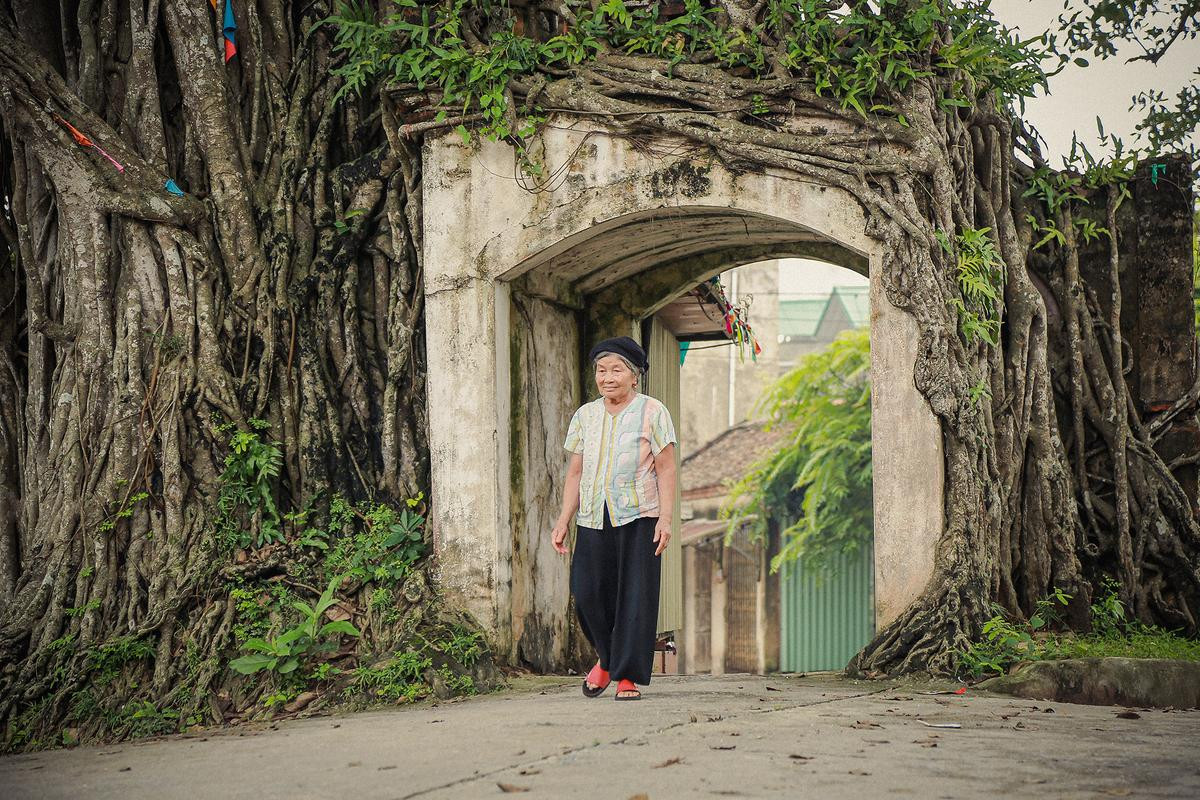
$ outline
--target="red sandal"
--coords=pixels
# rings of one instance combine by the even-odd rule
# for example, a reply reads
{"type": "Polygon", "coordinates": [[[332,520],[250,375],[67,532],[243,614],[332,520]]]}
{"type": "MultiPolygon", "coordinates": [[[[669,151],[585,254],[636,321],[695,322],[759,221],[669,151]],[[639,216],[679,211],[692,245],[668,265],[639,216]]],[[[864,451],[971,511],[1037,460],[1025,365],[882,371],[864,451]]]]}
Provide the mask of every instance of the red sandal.
{"type": "Polygon", "coordinates": [[[598,661],[583,681],[582,688],[584,696],[591,698],[596,697],[603,693],[611,681],[608,672],[601,668],[598,661]]]}
{"type": "Polygon", "coordinates": [[[641,694],[634,683],[627,679],[621,679],[618,683],[615,699],[619,701],[632,701],[641,699],[641,694]],[[623,692],[632,692],[632,695],[622,696],[623,692]]]}

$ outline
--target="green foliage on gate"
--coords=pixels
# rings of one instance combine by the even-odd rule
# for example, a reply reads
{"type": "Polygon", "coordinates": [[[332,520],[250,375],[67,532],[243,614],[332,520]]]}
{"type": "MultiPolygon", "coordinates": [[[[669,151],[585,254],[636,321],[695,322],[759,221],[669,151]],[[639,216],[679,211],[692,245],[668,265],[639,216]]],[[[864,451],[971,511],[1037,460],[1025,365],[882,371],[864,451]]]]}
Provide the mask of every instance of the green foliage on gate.
{"type": "MultiPolygon", "coordinates": [[[[684,0],[682,13],[672,18],[661,13],[659,3],[628,5],[620,0],[594,5],[567,2],[576,20],[543,40],[526,35],[507,6],[488,0],[444,0],[430,4],[399,0],[378,14],[366,0],[345,0],[327,20],[345,61],[333,71],[342,81],[338,97],[360,93],[373,85],[405,85],[432,91],[439,120],[476,113],[483,119],[477,130],[486,137],[523,140],[534,132],[548,109],[513,106],[512,87],[539,74],[577,67],[605,52],[661,58],[672,68],[683,62],[705,62],[755,79],[782,72],[806,79],[816,92],[862,114],[893,116],[908,124],[892,105],[893,93],[933,74],[949,76],[950,92],[936,100],[946,108],[969,107],[980,97],[994,91],[1004,100],[1028,97],[1048,77],[1043,63],[1052,56],[1043,38],[1020,40],[992,17],[989,0],[974,0],[953,4],[939,1],[881,0],[834,15],[823,0],[769,0],[763,19],[749,30],[721,24],[720,9],[697,0],[684,0]],[[484,42],[470,42],[463,28],[468,14],[486,17],[492,32],[484,42]]],[[[465,140],[473,136],[466,119],[457,128],[465,140]]],[[[758,111],[749,107],[730,110],[757,113],[770,109],[760,99],[758,111]]]]}

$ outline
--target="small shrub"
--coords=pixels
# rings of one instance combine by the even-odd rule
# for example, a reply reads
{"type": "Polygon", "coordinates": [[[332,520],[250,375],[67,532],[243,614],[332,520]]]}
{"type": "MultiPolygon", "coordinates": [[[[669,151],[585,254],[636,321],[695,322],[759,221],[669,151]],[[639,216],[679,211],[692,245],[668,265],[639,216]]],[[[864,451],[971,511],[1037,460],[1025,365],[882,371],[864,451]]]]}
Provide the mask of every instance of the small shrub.
{"type": "Polygon", "coordinates": [[[306,655],[335,649],[338,637],[343,634],[359,636],[359,632],[349,621],[341,620],[320,624],[325,613],[335,602],[334,593],[343,576],[336,576],[330,582],[316,604],[312,606],[301,601],[293,601],[293,607],[304,615],[301,622],[273,639],[251,638],[241,647],[248,654],[231,662],[230,667],[241,674],[248,675],[264,670],[272,671],[285,675],[294,672],[306,655]]]}
{"type": "Polygon", "coordinates": [[[423,677],[426,670],[432,666],[432,659],[426,654],[411,650],[397,652],[381,666],[360,667],[355,670],[353,682],[348,688],[347,694],[357,691],[385,700],[411,702],[427,696],[431,690],[423,677]]]}

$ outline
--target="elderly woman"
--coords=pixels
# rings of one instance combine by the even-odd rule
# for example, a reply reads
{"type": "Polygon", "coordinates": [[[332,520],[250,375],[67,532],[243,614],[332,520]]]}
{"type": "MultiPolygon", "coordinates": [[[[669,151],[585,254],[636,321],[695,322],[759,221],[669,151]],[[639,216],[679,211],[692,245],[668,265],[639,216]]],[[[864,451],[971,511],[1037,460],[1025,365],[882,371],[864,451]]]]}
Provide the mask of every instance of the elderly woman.
{"type": "Polygon", "coordinates": [[[650,683],[658,609],[661,556],[671,537],[676,475],[674,453],[676,439],[670,415],[662,403],[636,390],[648,366],[644,350],[629,336],[600,341],[589,353],[600,397],[578,409],[571,420],[564,447],[571,452],[561,513],[552,531],[554,548],[566,556],[568,526],[574,514],[577,530],[569,582],[583,631],[600,657],[582,684],[584,696],[598,697],[613,679],[618,681],[616,700],[637,700],[642,696],[636,685],[650,683]]]}

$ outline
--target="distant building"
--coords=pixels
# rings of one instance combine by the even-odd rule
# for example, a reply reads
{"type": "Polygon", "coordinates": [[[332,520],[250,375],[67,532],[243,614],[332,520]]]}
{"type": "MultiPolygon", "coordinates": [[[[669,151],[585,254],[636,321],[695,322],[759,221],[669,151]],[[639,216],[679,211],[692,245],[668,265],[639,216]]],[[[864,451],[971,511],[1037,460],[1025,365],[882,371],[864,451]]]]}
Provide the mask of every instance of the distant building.
{"type": "MultiPolygon", "coordinates": [[[[809,294],[803,283],[792,282],[803,291],[781,292],[781,276],[787,274],[787,261],[769,261],[744,266],[723,275],[722,280],[730,300],[736,303],[751,299],[748,319],[764,351],[754,361],[747,352],[740,355],[729,341],[693,342],[683,354],[681,373],[681,414],[676,423],[684,459],[724,431],[746,420],[762,420],[755,407],[767,387],[795,364],[801,356],[823,349],[843,330],[870,325],[868,285],[833,285],[809,294]]],[[[844,281],[858,279],[855,274],[845,271],[844,281]]]]}
{"type": "Polygon", "coordinates": [[[794,366],[800,357],[825,348],[843,330],[868,327],[870,320],[868,286],[835,286],[828,296],[794,300],[781,299],[779,303],[778,332],[776,338],[778,350],[776,361],[780,374],[794,366]]]}

